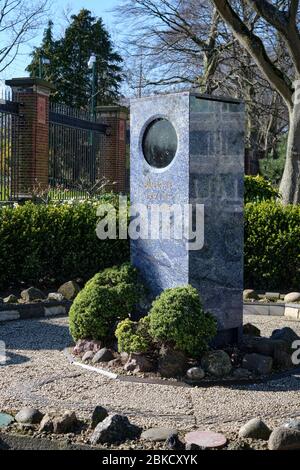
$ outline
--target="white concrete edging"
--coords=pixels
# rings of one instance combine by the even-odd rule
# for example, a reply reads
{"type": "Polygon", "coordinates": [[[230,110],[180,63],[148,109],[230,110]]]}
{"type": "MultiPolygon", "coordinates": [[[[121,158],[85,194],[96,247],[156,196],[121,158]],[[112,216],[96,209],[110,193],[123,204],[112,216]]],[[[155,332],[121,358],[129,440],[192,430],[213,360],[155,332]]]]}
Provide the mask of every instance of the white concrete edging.
{"type": "Polygon", "coordinates": [[[292,320],[300,320],[300,304],[286,303],[266,303],[266,304],[258,302],[244,302],[243,307],[243,313],[246,314],[262,315],[271,316],[283,316],[292,320]]]}

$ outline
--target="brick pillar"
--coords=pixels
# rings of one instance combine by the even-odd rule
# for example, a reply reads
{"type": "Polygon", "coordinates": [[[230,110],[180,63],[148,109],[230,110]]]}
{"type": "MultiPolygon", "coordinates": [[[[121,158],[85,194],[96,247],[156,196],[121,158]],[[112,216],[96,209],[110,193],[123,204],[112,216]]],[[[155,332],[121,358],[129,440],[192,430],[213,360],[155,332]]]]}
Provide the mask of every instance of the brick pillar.
{"type": "Polygon", "coordinates": [[[17,78],[5,81],[12,89],[13,99],[19,101],[22,105],[21,111],[23,116],[21,123],[18,129],[19,140],[18,159],[18,191],[17,193],[19,198],[30,196],[32,188],[39,183],[43,189],[48,186],[49,139],[49,97],[50,93],[55,87],[51,84],[43,80],[34,78],[17,78]]]}
{"type": "Polygon", "coordinates": [[[126,124],[128,117],[128,110],[126,107],[114,106],[97,106],[97,112],[98,118],[101,123],[109,125],[111,128],[111,135],[105,137],[101,158],[101,163],[98,168],[98,177],[100,178],[104,176],[111,182],[117,183],[108,188],[118,192],[125,192],[126,188],[126,124]]]}

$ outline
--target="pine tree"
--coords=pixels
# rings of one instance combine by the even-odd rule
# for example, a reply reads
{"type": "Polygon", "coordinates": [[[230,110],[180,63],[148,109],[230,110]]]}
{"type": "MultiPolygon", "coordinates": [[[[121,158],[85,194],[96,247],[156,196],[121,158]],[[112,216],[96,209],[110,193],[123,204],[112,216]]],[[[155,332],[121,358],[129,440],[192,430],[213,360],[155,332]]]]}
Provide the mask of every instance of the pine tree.
{"type": "Polygon", "coordinates": [[[57,42],[53,39],[53,24],[52,20],[49,20],[47,28],[45,29],[41,45],[39,47],[35,47],[31,55],[32,56],[32,60],[30,64],[26,70],[30,72],[30,77],[39,77],[40,73],[40,59],[46,59],[50,60],[50,63],[42,66],[42,78],[48,81],[53,83],[56,81],[57,77],[58,58],[56,55],[57,42]]]}
{"type": "Polygon", "coordinates": [[[89,108],[92,92],[92,72],[88,67],[88,60],[93,52],[96,56],[96,71],[97,79],[96,90],[97,104],[114,104],[118,99],[120,85],[123,79],[122,68],[122,58],[114,49],[110,36],[103,23],[102,19],[93,17],[89,10],[83,9],[76,15],[72,15],[70,24],[66,29],[63,37],[55,41],[52,32],[53,25],[51,21],[45,31],[41,46],[33,50],[31,62],[27,69],[31,76],[37,76],[38,65],[41,54],[50,60],[50,65],[44,67],[44,78],[55,84],[57,92],[51,97],[54,101],[62,103],[78,108],[85,109],[89,108]]]}

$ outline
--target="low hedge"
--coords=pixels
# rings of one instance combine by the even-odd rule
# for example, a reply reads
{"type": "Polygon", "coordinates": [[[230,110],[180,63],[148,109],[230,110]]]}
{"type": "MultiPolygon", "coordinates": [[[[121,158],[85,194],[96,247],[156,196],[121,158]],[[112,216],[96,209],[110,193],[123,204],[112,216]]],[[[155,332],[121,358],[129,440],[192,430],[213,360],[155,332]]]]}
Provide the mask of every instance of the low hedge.
{"type": "Polygon", "coordinates": [[[244,189],[245,187],[244,195],[244,199],[245,203],[252,202],[258,202],[268,200],[274,200],[281,197],[278,189],[274,187],[271,183],[263,177],[259,175],[255,176],[246,175],[244,179],[244,189]]]}
{"type": "Polygon", "coordinates": [[[293,205],[284,206],[280,203],[269,201],[258,203],[250,203],[245,206],[245,270],[244,274],[245,282],[245,287],[263,290],[274,290],[278,291],[287,290],[299,290],[300,286],[300,205],[295,206],[293,205]]]}
{"type": "Polygon", "coordinates": [[[10,207],[0,208],[0,288],[22,281],[26,283],[34,283],[40,280],[54,279],[59,282],[80,277],[87,279],[103,268],[129,260],[129,240],[98,240],[96,233],[97,218],[96,213],[97,205],[86,202],[71,205],[67,204],[57,205],[37,205],[30,203],[14,208],[10,207]]]}

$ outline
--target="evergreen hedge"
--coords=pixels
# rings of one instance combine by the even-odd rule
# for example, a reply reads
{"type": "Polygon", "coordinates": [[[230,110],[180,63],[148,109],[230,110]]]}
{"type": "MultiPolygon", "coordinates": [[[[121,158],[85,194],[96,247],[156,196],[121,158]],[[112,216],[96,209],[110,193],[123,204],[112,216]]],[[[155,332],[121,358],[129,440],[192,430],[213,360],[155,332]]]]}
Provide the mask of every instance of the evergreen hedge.
{"type": "Polygon", "coordinates": [[[48,205],[27,203],[14,208],[10,207],[0,207],[0,290],[16,282],[35,283],[42,279],[46,281],[50,279],[60,282],[80,277],[86,280],[104,268],[127,261],[129,257],[129,240],[99,240],[96,234],[97,217],[96,213],[97,205],[87,202],[74,204],[48,205]]]}
{"type": "Polygon", "coordinates": [[[294,290],[299,291],[300,287],[300,205],[292,205],[284,206],[273,201],[267,201],[259,203],[250,203],[245,205],[245,268],[244,275],[246,288],[254,288],[262,290],[274,290],[278,291],[289,290],[294,290]]]}

